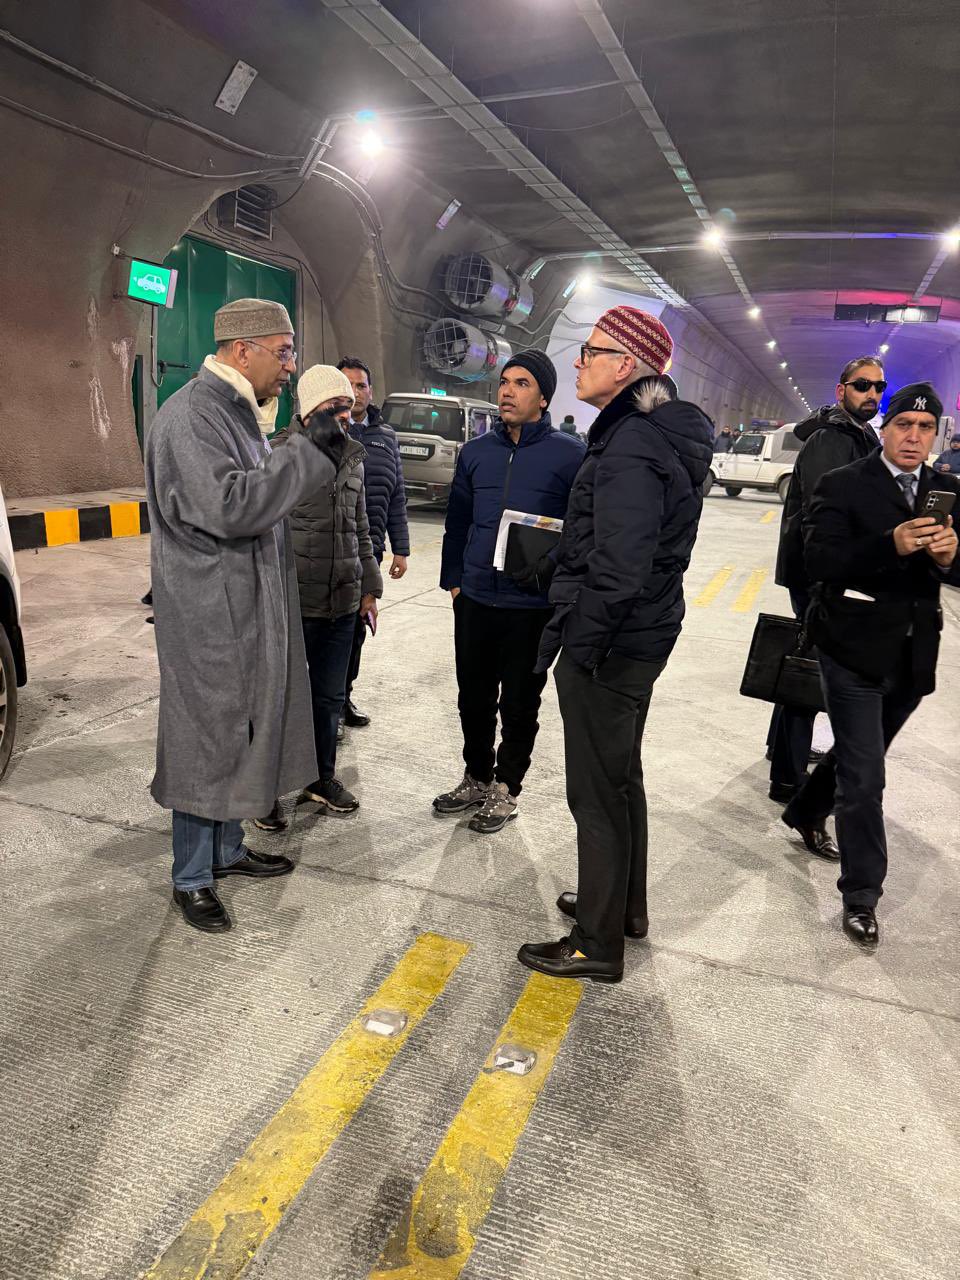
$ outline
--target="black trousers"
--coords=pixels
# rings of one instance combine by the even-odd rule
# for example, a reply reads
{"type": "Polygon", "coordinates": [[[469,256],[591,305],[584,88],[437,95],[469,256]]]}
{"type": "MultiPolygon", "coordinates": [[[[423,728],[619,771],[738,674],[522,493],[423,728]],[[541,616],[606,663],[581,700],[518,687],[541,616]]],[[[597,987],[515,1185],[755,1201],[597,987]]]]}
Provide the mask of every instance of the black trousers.
{"type": "Polygon", "coordinates": [[[361,653],[368,629],[363,619],[363,615],[358,613],[354,633],[346,678],[345,695],[345,700],[352,700],[352,693],[354,684],[359,675],[361,660],[361,653]]]}
{"type": "Polygon", "coordinates": [[[613,655],[605,660],[595,676],[562,653],[554,672],[563,719],[568,803],[577,825],[578,853],[577,924],[571,935],[575,947],[592,959],[615,963],[623,960],[625,916],[646,914],[648,825],[641,754],[643,732],[654,685],[667,661],[641,662],[613,655]]]}
{"type": "MultiPolygon", "coordinates": [[[[361,660],[361,653],[368,629],[363,620],[363,614],[357,613],[356,623],[347,672],[345,691],[345,700],[352,700],[353,686],[359,675],[361,660]]],[[[382,565],[383,552],[376,556],[378,565],[382,565]]]]}
{"type": "MultiPolygon", "coordinates": [[[[770,774],[770,782],[798,787],[806,776],[814,729],[815,713],[777,704],[774,708],[771,720],[769,742],[772,747],[770,774]]],[[[796,618],[802,621],[809,604],[809,597],[804,593],[790,591],[791,605],[796,618]]]]}
{"type": "Polygon", "coordinates": [[[820,662],[824,692],[834,736],[834,749],[821,761],[783,813],[786,820],[795,826],[821,823],[835,808],[837,837],[841,855],[841,874],[837,885],[847,906],[875,907],[882,893],[887,869],[887,852],[882,803],[885,780],[885,753],[890,744],[922,699],[914,691],[909,640],[894,672],[882,682],[869,681],[821,653],[820,662]]]}
{"type": "Polygon", "coordinates": [[[478,781],[486,783],[494,779],[506,784],[511,795],[519,796],[539,728],[538,713],[547,675],[534,673],[542,631],[552,615],[552,609],[499,608],[472,601],[461,592],[454,601],[456,671],[459,691],[459,709],[464,741],[463,756],[467,772],[478,781]],[[499,749],[495,752],[498,709],[502,736],[499,749]]]}

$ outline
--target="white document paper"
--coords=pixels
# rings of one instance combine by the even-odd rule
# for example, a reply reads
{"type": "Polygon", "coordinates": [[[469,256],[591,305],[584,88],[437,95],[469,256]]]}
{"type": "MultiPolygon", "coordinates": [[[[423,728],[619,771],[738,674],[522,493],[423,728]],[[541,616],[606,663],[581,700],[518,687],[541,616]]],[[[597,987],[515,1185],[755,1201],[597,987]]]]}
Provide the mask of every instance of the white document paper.
{"type": "Polygon", "coordinates": [[[511,524],[519,524],[562,532],[564,522],[560,519],[543,516],[508,509],[503,512],[499,526],[493,563],[495,568],[501,571],[504,569],[508,535],[511,524]]]}
{"type": "Polygon", "coordinates": [[[843,594],[844,598],[848,598],[866,602],[875,603],[876,599],[871,596],[852,589],[845,589],[843,594]]]}

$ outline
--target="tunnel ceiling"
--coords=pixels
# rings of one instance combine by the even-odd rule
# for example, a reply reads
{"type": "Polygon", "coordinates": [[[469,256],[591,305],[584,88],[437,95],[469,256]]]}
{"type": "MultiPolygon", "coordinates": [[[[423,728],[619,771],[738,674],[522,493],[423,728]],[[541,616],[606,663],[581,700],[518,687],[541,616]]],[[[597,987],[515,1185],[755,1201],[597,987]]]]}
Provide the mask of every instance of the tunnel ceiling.
{"type": "MultiPolygon", "coordinates": [[[[912,298],[938,258],[943,260],[925,291],[936,298],[960,296],[958,254],[942,254],[942,233],[960,224],[960,191],[957,186],[960,38],[955,0],[809,0],[801,7],[774,0],[672,0],[670,5],[641,5],[628,0],[447,0],[440,3],[388,0],[382,7],[406,28],[409,51],[423,45],[505,124],[518,139],[678,292],[780,385],[779,359],[786,358],[809,400],[831,399],[837,366],[852,350],[888,342],[905,356],[955,342],[955,325],[853,330],[833,323],[832,301],[848,290],[891,290],[912,298]],[[489,102],[500,95],[635,78],[650,97],[675,149],[672,165],[622,82],[586,92],[489,102]],[[704,226],[724,229],[728,259],[701,244],[704,226]],[[700,216],[674,170],[681,165],[701,205],[700,216]],[[792,295],[807,308],[802,325],[792,324],[792,295]],[[760,321],[745,320],[751,299],[764,309],[760,321]],[[816,238],[871,233],[888,239],[816,238]]],[[[153,7],[253,65],[320,118],[333,111],[431,106],[422,83],[406,76],[343,19],[353,0],[267,0],[242,8],[229,0],[153,0],[153,7]]],[[[526,255],[596,249],[587,237],[450,118],[387,123],[395,163],[411,166],[450,191],[526,255]]],[[[599,267],[606,281],[636,290],[636,277],[606,258],[599,267]]]]}

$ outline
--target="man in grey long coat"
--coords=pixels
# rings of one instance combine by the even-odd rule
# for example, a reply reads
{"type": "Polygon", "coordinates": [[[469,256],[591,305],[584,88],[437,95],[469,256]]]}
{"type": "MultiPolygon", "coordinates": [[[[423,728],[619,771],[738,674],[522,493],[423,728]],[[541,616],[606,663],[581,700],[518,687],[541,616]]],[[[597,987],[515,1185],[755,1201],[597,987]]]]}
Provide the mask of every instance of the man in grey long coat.
{"type": "Polygon", "coordinates": [[[219,309],[214,320],[215,355],[208,356],[197,377],[165,401],[146,438],[146,473],[152,537],[151,563],[160,681],[157,768],[151,791],[158,804],[173,811],[173,896],[189,924],[209,932],[228,930],[232,923],[213,887],[214,879],[229,875],[276,876],[294,869],[289,859],[254,853],[245,847],[240,818],[268,811],[276,796],[298,789],[317,775],[310,698],[294,561],[285,517],[307,494],[333,482],[335,467],[327,450],[340,428],[327,414],[273,452],[265,439],[275,422],[279,394],[295,368],[294,328],[283,305],[257,299],[241,299],[219,309]]]}

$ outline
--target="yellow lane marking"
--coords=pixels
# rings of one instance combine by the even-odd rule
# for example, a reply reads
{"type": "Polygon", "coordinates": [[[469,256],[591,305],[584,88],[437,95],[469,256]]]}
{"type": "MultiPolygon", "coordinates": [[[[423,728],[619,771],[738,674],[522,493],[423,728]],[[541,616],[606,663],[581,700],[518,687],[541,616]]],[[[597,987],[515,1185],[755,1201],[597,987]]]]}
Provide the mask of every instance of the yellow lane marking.
{"type": "Polygon", "coordinates": [[[580,982],[552,979],[534,973],[501,1032],[496,1045],[440,1145],[368,1280],[456,1280],[468,1260],[480,1229],[565,1036],[582,993],[580,982]],[[492,1068],[498,1046],[514,1043],[537,1052],[537,1063],[525,1077],[492,1068]]]}
{"type": "Polygon", "coordinates": [[[694,606],[705,607],[713,603],[734,572],[734,567],[728,565],[720,569],[711,580],[707,586],[693,601],[694,606]]]}
{"type": "Polygon", "coordinates": [[[429,932],[418,937],[386,980],[293,1092],[146,1275],[145,1280],[230,1280],[240,1276],[300,1190],[445,986],[470,946],[429,932]],[[360,1023],[364,1015],[382,1008],[402,1010],[408,1018],[405,1030],[390,1039],[367,1032],[360,1023]]]}
{"type": "Polygon", "coordinates": [[[79,511],[74,509],[44,511],[44,518],[47,543],[48,547],[64,545],[79,542],[80,538],[79,521],[79,511]]]}
{"type": "Polygon", "coordinates": [[[111,534],[113,538],[139,536],[141,532],[139,502],[109,504],[111,527],[111,534]]]}
{"type": "Polygon", "coordinates": [[[771,509],[764,514],[760,519],[760,523],[771,523],[775,519],[776,513],[776,509],[771,509]]]}
{"type": "Polygon", "coordinates": [[[768,570],[760,568],[752,571],[745,585],[731,607],[731,611],[746,613],[752,610],[757,596],[768,575],[768,570]]]}

